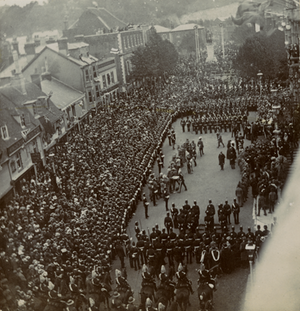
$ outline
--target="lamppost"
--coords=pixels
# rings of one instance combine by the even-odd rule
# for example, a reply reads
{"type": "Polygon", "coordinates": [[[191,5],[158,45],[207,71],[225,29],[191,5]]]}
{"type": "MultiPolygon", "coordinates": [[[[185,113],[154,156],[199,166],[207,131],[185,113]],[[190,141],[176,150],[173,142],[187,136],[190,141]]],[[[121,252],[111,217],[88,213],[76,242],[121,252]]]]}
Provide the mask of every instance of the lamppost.
{"type": "Polygon", "coordinates": [[[259,69],[259,72],[257,74],[259,80],[260,90],[260,98],[262,94],[262,78],[263,74],[259,69]]]}

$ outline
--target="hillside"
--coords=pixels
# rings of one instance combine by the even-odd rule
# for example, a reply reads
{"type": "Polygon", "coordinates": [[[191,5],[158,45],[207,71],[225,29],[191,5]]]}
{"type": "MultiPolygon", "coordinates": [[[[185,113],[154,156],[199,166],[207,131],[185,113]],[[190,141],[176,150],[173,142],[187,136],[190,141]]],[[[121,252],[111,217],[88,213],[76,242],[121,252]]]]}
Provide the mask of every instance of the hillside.
{"type": "MultiPolygon", "coordinates": [[[[65,17],[68,16],[68,24],[71,26],[87,7],[92,6],[96,3],[100,7],[104,7],[126,23],[141,24],[159,24],[169,27],[174,27],[181,23],[186,23],[191,20],[213,20],[217,18],[229,17],[231,15],[235,15],[239,2],[236,0],[167,0],[98,0],[48,0],[48,4],[40,5],[36,2],[32,2],[24,7],[14,6],[8,6],[0,7],[0,31],[8,37],[17,36],[26,36],[38,31],[52,30],[56,29],[60,31],[63,29],[65,17]]],[[[284,0],[274,0],[274,6],[280,7],[282,13],[282,5],[279,3],[284,3],[284,0]]]]}

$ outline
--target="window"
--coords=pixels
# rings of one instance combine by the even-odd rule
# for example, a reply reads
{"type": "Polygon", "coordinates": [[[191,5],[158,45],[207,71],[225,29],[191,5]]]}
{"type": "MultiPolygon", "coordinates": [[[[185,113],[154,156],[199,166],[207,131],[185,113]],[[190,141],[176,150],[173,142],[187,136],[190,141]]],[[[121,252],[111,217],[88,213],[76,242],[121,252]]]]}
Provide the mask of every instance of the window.
{"type": "Polygon", "coordinates": [[[35,153],[39,152],[38,151],[37,147],[37,143],[35,140],[32,144],[34,154],[35,153]]]}
{"type": "Polygon", "coordinates": [[[126,62],[127,68],[127,73],[129,74],[131,71],[131,65],[130,61],[128,61],[126,62]]]}
{"type": "Polygon", "coordinates": [[[22,164],[21,154],[19,151],[16,155],[16,165],[18,169],[21,169],[23,165],[22,164]]]}
{"type": "Polygon", "coordinates": [[[75,117],[76,115],[76,109],[74,104],[72,107],[72,116],[75,117]]]}
{"type": "Polygon", "coordinates": [[[94,101],[93,100],[92,91],[88,91],[88,95],[89,101],[90,103],[94,101]]]}
{"type": "Polygon", "coordinates": [[[24,113],[23,116],[22,114],[20,118],[21,120],[21,126],[22,128],[26,127],[25,118],[24,113]]]}
{"type": "Polygon", "coordinates": [[[14,173],[16,170],[16,165],[14,160],[12,160],[10,164],[12,173],[14,173]]]}
{"type": "Polygon", "coordinates": [[[103,88],[106,88],[107,87],[106,80],[106,76],[104,75],[102,75],[102,78],[103,88]]]}
{"type": "Polygon", "coordinates": [[[107,77],[107,84],[110,85],[110,74],[108,72],[107,77]]]}
{"type": "Polygon", "coordinates": [[[114,84],[115,83],[114,76],[114,72],[112,72],[110,73],[111,79],[111,83],[114,84]]]}
{"type": "Polygon", "coordinates": [[[93,77],[96,78],[97,78],[97,75],[96,66],[93,66],[93,77]]]}
{"type": "Polygon", "coordinates": [[[127,38],[126,36],[128,48],[130,48],[131,47],[129,37],[128,35],[127,38]]]}
{"type": "Polygon", "coordinates": [[[5,125],[1,127],[1,135],[3,140],[5,140],[9,139],[8,130],[6,125],[5,125]]]}
{"type": "Polygon", "coordinates": [[[127,44],[126,39],[127,38],[123,37],[123,45],[126,50],[127,48],[127,44]]]}
{"type": "Polygon", "coordinates": [[[100,86],[98,85],[95,86],[96,92],[96,97],[99,98],[100,96],[100,86]]]}
{"type": "Polygon", "coordinates": [[[138,44],[138,42],[137,35],[134,36],[135,42],[136,47],[138,44]]]}
{"type": "Polygon", "coordinates": [[[89,71],[87,68],[85,71],[85,78],[86,82],[89,82],[90,80],[89,71]]]}

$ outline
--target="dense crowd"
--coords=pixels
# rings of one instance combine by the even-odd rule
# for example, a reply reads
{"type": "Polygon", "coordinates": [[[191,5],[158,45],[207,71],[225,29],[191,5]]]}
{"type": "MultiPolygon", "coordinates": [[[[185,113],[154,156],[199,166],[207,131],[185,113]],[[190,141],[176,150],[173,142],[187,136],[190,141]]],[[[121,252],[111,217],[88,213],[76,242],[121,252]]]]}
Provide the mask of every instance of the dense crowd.
{"type": "MultiPolygon", "coordinates": [[[[208,205],[204,231],[200,234],[197,202],[192,208],[187,202],[178,211],[172,204],[164,232],[155,227],[150,235],[142,232],[136,238],[148,244],[141,253],[137,245],[131,243],[125,230],[140,200],[147,206],[142,187],[148,184],[153,204],[157,196],[165,199],[167,212],[169,195],[185,185],[180,168],[186,163],[191,166],[196,165],[197,150],[201,144],[188,142],[178,148],[178,152],[169,168],[167,176],[163,174],[156,178],[151,171],[156,160],[163,166],[162,143],[168,136],[171,146],[176,138],[170,124],[177,118],[189,117],[192,132],[199,133],[230,131],[235,139],[240,132],[247,135],[247,129],[250,125],[249,137],[255,143],[258,133],[254,127],[263,127],[262,117],[269,122],[268,111],[264,110],[267,93],[262,97],[252,94],[251,84],[231,86],[226,82],[209,80],[204,71],[197,71],[195,66],[188,60],[181,60],[177,74],[155,84],[148,80],[141,88],[133,90],[110,105],[108,109],[98,112],[70,142],[60,143],[47,159],[47,166],[39,172],[38,177],[23,181],[21,192],[17,194],[8,206],[0,211],[1,268],[0,301],[3,310],[64,310],[70,301],[78,311],[84,304],[96,311],[95,299],[88,300],[85,295],[89,287],[107,289],[101,285],[109,274],[112,261],[116,255],[123,259],[127,252],[132,267],[139,268],[140,262],[151,265],[153,258],[157,259],[155,269],[157,276],[166,256],[170,266],[176,270],[186,257],[186,263],[190,263],[193,257],[207,268],[211,267],[211,260],[223,253],[221,268],[225,273],[233,270],[231,257],[239,258],[242,243],[253,243],[256,239],[252,231],[236,233],[228,228],[230,217],[225,212],[226,202],[218,209],[224,211],[225,218],[218,212],[221,233],[215,231],[213,207],[212,201],[208,205]],[[255,124],[247,124],[247,115],[252,106],[257,106],[261,119],[255,124]],[[168,243],[174,243],[174,253],[168,253],[168,243]],[[172,234],[171,227],[180,229],[179,236],[172,234]]],[[[272,188],[277,188],[280,169],[275,165],[281,143],[277,140],[263,145],[258,142],[241,152],[239,162],[242,172],[242,179],[239,185],[244,195],[239,204],[246,199],[246,189],[251,185],[253,195],[266,196],[267,204],[272,188]]],[[[287,146],[294,146],[297,140],[292,125],[282,123],[280,127],[286,131],[287,137],[283,136],[282,141],[288,140],[287,146]]],[[[237,147],[229,143],[228,149],[237,147]]],[[[233,214],[234,208],[229,206],[233,214]]]]}

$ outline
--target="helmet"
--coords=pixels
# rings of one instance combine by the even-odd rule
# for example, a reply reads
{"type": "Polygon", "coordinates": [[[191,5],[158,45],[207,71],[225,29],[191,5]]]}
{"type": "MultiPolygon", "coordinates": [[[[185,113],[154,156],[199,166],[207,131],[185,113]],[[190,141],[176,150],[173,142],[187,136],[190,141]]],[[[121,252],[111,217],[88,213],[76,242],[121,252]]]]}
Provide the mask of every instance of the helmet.
{"type": "Polygon", "coordinates": [[[115,271],[116,278],[121,277],[121,271],[117,269],[115,271]]]}
{"type": "Polygon", "coordinates": [[[162,265],[161,268],[161,273],[166,273],[166,270],[164,265],[162,265]]]}
{"type": "Polygon", "coordinates": [[[146,302],[146,307],[151,307],[152,306],[152,302],[149,297],[148,299],[147,297],[146,302]]]}
{"type": "Polygon", "coordinates": [[[178,272],[181,272],[183,269],[182,263],[180,263],[178,267],[178,272]]]}
{"type": "Polygon", "coordinates": [[[148,271],[148,269],[146,265],[147,264],[143,264],[142,271],[144,273],[148,271]]]}

